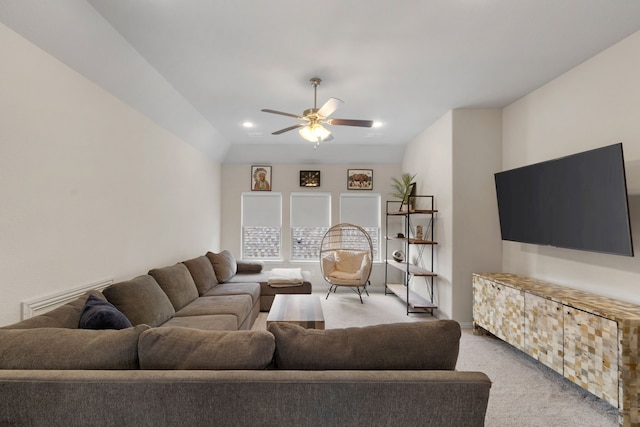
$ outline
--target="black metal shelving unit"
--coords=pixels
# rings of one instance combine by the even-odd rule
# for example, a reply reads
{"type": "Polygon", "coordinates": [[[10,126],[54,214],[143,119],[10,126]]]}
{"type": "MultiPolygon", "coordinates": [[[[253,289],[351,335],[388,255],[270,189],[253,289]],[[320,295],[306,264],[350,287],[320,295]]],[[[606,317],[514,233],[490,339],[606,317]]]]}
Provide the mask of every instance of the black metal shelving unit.
{"type": "Polygon", "coordinates": [[[434,254],[437,243],[434,239],[434,219],[437,212],[434,208],[434,196],[428,195],[416,195],[411,197],[408,206],[400,201],[386,201],[386,208],[385,268],[385,295],[395,295],[405,302],[407,313],[429,313],[433,315],[433,310],[437,308],[434,298],[434,286],[437,275],[434,271],[434,254]],[[389,241],[401,241],[405,256],[403,261],[399,262],[390,256],[389,241]],[[414,276],[424,278],[428,293],[428,299],[411,289],[411,280],[414,276]],[[400,218],[404,232],[402,237],[389,235],[389,221],[400,218]],[[403,275],[402,283],[389,283],[389,267],[402,271],[403,275]],[[419,264],[411,264],[410,259],[412,252],[413,247],[419,264]],[[418,225],[423,226],[423,235],[419,239],[416,233],[418,225]],[[424,250],[429,250],[431,254],[424,255],[424,250]],[[427,226],[418,223],[420,218],[427,226]]]}

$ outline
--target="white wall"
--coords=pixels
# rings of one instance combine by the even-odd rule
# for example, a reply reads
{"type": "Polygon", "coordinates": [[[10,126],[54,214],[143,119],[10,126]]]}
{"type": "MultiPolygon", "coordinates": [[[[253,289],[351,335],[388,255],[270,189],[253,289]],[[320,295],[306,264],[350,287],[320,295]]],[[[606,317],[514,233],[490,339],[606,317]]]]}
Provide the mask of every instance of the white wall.
{"type": "Polygon", "coordinates": [[[503,270],[638,303],[640,303],[640,252],[638,246],[640,239],[640,31],[601,53],[503,110],[503,168],[508,169],[620,142],[623,143],[628,184],[631,218],[636,257],[626,257],[516,243],[503,243],[503,270]]]}
{"type": "MultiPolygon", "coordinates": [[[[341,193],[369,193],[369,190],[347,190],[347,169],[373,169],[373,193],[380,193],[382,201],[381,208],[384,213],[386,199],[392,199],[388,194],[391,190],[391,176],[400,176],[400,165],[380,164],[355,165],[323,164],[272,164],[272,191],[282,193],[283,205],[282,246],[283,262],[267,263],[267,267],[300,267],[312,273],[312,282],[314,289],[324,290],[328,287],[320,274],[319,260],[314,262],[290,261],[290,193],[295,192],[330,192],[332,196],[332,224],[339,223],[339,197],[341,193]],[[299,187],[299,170],[321,170],[321,186],[317,188],[299,187]]],[[[231,251],[234,256],[239,258],[241,253],[241,194],[251,190],[251,164],[224,164],[222,168],[222,217],[221,246],[231,251]]],[[[382,263],[377,263],[372,273],[372,285],[375,289],[382,290],[384,281],[384,269],[382,263]]],[[[385,216],[382,214],[382,237],[385,237],[385,216]]],[[[384,239],[381,239],[382,248],[380,254],[384,258],[384,239]]],[[[313,147],[309,142],[308,148],[313,154],[313,147]]],[[[323,150],[322,145],[317,150],[323,150]]]]}
{"type": "MultiPolygon", "coordinates": [[[[457,109],[447,113],[408,145],[402,169],[417,174],[417,193],[434,195],[438,211],[435,230],[436,252],[435,271],[438,275],[435,286],[435,300],[439,307],[436,316],[455,319],[462,323],[470,324],[472,320],[472,303],[471,274],[475,272],[500,270],[501,246],[493,174],[501,168],[501,111],[493,109],[457,109]]],[[[423,280],[417,277],[414,281],[415,290],[426,297],[427,291],[423,280]]]]}
{"type": "Polygon", "coordinates": [[[188,144],[174,136],[4,26],[0,25],[0,151],[0,326],[19,321],[21,301],[66,290],[105,279],[123,280],[145,273],[151,268],[164,266],[217,249],[220,237],[219,222],[220,166],[188,144]]]}
{"type": "Polygon", "coordinates": [[[502,130],[502,111],[497,109],[455,109],[453,113],[453,236],[452,243],[454,256],[452,274],[453,280],[452,317],[461,322],[472,322],[472,273],[477,272],[489,272],[498,271],[501,266],[501,243],[494,177],[494,173],[500,170],[501,164],[502,130]]]}

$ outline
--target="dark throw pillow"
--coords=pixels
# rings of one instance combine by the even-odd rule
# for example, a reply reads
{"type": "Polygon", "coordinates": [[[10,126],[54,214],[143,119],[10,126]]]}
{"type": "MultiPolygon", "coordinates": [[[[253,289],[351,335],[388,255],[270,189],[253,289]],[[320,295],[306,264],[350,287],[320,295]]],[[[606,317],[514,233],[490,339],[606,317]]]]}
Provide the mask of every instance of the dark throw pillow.
{"type": "Polygon", "coordinates": [[[125,315],[109,302],[104,301],[93,295],[89,295],[81,313],[79,327],[83,329],[91,329],[96,330],[109,329],[113,329],[117,330],[132,327],[132,325],[125,315]]]}

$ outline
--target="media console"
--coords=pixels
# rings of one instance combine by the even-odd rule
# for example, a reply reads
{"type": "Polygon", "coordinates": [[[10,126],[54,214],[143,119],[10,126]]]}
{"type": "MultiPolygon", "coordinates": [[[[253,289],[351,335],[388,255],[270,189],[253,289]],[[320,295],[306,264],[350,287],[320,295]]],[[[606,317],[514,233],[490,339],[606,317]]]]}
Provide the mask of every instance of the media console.
{"type": "Polygon", "coordinates": [[[615,407],[619,408],[619,426],[640,426],[640,351],[640,306],[630,303],[533,279],[505,273],[473,273],[473,309],[474,327],[484,330],[507,342],[615,407]]]}

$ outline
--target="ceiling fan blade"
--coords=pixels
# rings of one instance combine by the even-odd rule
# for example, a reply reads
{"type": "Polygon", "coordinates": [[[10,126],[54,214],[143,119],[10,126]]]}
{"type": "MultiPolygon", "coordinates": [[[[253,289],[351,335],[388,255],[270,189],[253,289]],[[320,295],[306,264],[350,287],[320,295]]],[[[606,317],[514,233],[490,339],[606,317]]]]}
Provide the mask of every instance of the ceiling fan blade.
{"type": "Polygon", "coordinates": [[[343,105],[344,103],[343,101],[337,98],[331,98],[318,110],[317,114],[322,117],[327,117],[330,115],[343,105]]]}
{"type": "Polygon", "coordinates": [[[295,129],[306,125],[305,123],[301,123],[283,129],[277,130],[279,131],[272,132],[272,135],[279,135],[281,134],[295,129]]]}
{"type": "Polygon", "coordinates": [[[336,118],[327,120],[327,124],[334,125],[352,126],[365,127],[373,127],[373,120],[364,120],[344,119],[340,119],[336,118]]]}
{"type": "Polygon", "coordinates": [[[287,113],[275,110],[269,109],[262,109],[261,111],[269,113],[277,114],[301,119],[304,117],[295,114],[287,113]]]}

